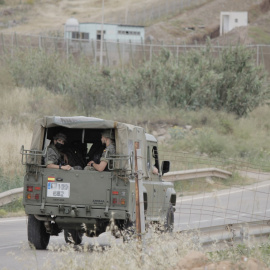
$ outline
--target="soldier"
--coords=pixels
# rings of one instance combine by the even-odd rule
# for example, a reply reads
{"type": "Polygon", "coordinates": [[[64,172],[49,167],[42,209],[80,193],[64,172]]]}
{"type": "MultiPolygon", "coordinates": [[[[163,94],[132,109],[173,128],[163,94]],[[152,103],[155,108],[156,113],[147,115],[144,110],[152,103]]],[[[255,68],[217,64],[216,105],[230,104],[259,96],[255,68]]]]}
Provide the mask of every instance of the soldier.
{"type": "Polygon", "coordinates": [[[45,158],[45,164],[47,164],[47,168],[61,169],[66,170],[70,170],[73,168],[69,165],[67,165],[68,161],[66,155],[62,153],[65,142],[66,144],[67,139],[66,135],[61,133],[59,133],[54,136],[53,141],[48,147],[47,152],[47,154],[45,158]]]}
{"type": "Polygon", "coordinates": [[[106,130],[101,133],[101,141],[106,147],[104,150],[100,159],[100,163],[98,164],[96,163],[92,160],[89,162],[85,168],[87,170],[91,170],[92,168],[100,172],[108,169],[109,158],[113,155],[115,155],[116,152],[114,140],[114,135],[112,130],[106,130]]]}

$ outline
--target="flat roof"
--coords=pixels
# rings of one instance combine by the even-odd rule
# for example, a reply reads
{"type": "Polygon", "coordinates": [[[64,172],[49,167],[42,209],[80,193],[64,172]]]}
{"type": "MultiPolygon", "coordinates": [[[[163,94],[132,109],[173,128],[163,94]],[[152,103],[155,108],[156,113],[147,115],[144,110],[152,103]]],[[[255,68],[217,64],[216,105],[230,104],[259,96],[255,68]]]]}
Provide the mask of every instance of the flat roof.
{"type": "MultiPolygon", "coordinates": [[[[134,25],[119,24],[115,24],[111,23],[112,24],[108,23],[103,23],[103,25],[115,25],[123,27],[139,27],[143,28],[146,26],[134,25]]],[[[102,25],[102,23],[88,22],[84,22],[82,23],[78,23],[81,24],[98,24],[102,25]]]]}

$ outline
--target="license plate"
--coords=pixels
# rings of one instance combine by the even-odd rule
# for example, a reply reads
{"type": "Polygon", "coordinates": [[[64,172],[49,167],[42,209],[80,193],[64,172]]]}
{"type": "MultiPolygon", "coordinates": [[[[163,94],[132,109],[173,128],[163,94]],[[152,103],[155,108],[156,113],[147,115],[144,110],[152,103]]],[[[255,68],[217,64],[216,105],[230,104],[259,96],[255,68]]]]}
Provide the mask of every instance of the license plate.
{"type": "Polygon", "coordinates": [[[71,197],[70,196],[70,183],[64,183],[48,182],[47,187],[47,197],[67,198],[71,197]]]}

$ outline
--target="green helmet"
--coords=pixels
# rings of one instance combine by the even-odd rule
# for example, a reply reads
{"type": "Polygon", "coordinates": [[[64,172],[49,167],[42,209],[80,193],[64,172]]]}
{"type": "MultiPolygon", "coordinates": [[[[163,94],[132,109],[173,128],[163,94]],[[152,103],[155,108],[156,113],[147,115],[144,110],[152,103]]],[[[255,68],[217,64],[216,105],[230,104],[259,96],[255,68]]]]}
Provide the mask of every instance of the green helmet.
{"type": "Polygon", "coordinates": [[[67,136],[65,134],[61,133],[57,133],[53,138],[54,140],[61,139],[65,141],[66,143],[67,141],[67,136]]]}
{"type": "Polygon", "coordinates": [[[116,139],[115,138],[114,131],[110,129],[106,130],[105,130],[101,132],[101,134],[103,137],[110,138],[112,140],[116,139]]]}

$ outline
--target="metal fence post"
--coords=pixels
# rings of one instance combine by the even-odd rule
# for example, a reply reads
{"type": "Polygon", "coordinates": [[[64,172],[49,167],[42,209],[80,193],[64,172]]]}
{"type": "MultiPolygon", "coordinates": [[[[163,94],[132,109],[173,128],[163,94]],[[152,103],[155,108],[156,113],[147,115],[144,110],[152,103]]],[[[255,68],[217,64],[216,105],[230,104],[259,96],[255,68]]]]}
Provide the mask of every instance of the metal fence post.
{"type": "Polygon", "coordinates": [[[150,62],[152,62],[152,41],[150,39],[150,62]]]}
{"type": "Polygon", "coordinates": [[[66,41],[66,57],[68,60],[69,56],[69,38],[67,38],[66,41]]]}
{"type": "Polygon", "coordinates": [[[14,40],[14,33],[12,33],[11,40],[11,58],[13,58],[13,48],[14,44],[13,46],[14,40]]]}
{"type": "Polygon", "coordinates": [[[122,61],[120,47],[119,40],[117,40],[117,45],[119,57],[120,64],[122,68],[122,61]]]}
{"type": "Polygon", "coordinates": [[[257,49],[257,53],[256,62],[257,67],[259,64],[259,45],[256,45],[257,49]]]}
{"type": "Polygon", "coordinates": [[[132,45],[131,40],[129,41],[130,45],[130,55],[132,67],[133,65],[134,67],[133,58],[132,45]]]}
{"type": "Polygon", "coordinates": [[[3,53],[5,53],[5,49],[4,38],[3,33],[1,33],[2,47],[3,53]]]}
{"type": "Polygon", "coordinates": [[[107,64],[109,66],[110,66],[109,55],[108,54],[107,41],[104,42],[106,54],[107,64]]]}
{"type": "Polygon", "coordinates": [[[95,47],[96,43],[97,42],[94,42],[93,38],[92,41],[92,49],[93,51],[94,63],[96,67],[96,45],[95,47]]]}

